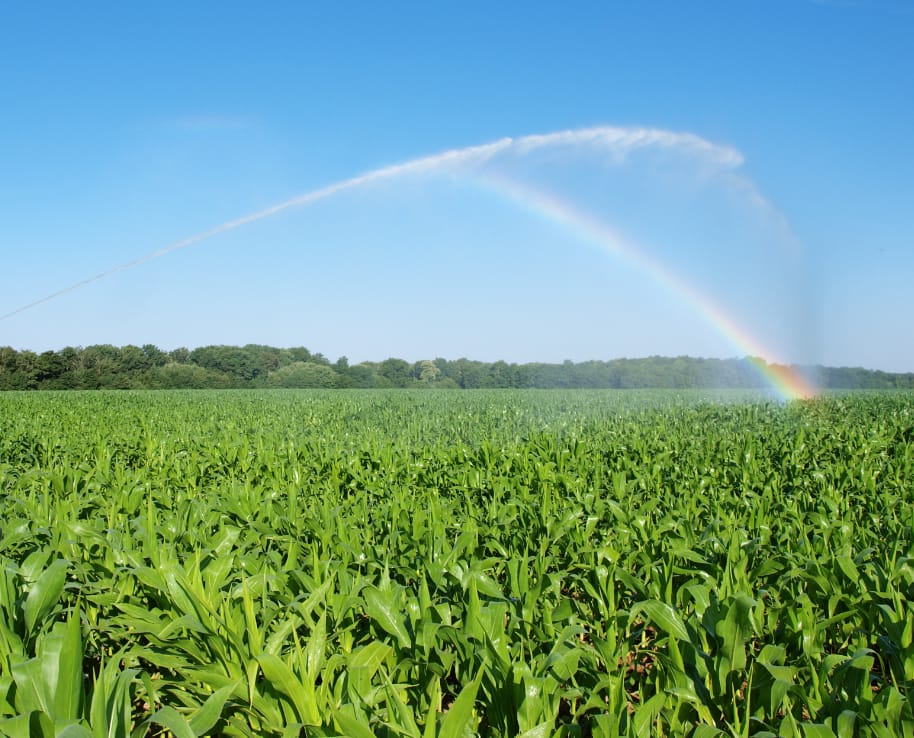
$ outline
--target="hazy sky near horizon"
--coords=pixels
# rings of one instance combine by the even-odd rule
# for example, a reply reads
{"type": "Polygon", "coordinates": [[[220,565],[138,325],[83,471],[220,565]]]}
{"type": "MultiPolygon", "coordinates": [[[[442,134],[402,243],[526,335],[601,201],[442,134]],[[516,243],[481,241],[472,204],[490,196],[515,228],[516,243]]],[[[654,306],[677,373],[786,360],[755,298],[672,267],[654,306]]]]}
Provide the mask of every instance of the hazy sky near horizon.
{"type": "Polygon", "coordinates": [[[0,316],[0,344],[40,351],[70,345],[152,343],[166,349],[217,343],[295,345],[355,361],[392,356],[561,361],[652,355],[734,356],[760,348],[777,360],[914,372],[914,0],[744,0],[740,2],[422,3],[65,3],[0,5],[0,316]],[[381,177],[161,255],[11,315],[28,304],[227,222],[383,167],[500,141],[499,151],[381,177]],[[580,134],[540,145],[504,144],[504,138],[599,128],[655,137],[639,147],[583,141],[580,134]]]}

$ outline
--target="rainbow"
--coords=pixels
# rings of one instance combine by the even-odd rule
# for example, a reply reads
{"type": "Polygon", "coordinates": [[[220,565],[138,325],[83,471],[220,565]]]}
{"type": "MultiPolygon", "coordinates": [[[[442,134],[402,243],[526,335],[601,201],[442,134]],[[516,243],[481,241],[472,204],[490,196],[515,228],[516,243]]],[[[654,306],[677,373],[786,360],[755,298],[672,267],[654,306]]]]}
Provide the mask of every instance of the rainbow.
{"type": "Polygon", "coordinates": [[[637,268],[693,309],[738,351],[746,356],[762,379],[784,400],[812,398],[818,394],[817,388],[795,367],[771,360],[772,354],[744,329],[728,316],[724,309],[710,297],[697,289],[680,276],[636,246],[604,222],[551,193],[489,172],[486,176],[473,177],[474,183],[506,198],[518,205],[568,230],[584,242],[590,243],[637,268]]]}

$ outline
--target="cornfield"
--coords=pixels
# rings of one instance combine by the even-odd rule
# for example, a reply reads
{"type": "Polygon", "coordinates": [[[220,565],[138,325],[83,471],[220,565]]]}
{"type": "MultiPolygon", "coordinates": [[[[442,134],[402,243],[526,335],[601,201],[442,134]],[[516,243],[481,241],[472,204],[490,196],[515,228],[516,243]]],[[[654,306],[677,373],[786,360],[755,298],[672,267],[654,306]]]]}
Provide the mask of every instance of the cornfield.
{"type": "Polygon", "coordinates": [[[11,736],[402,736],[406,738],[618,736],[914,736],[914,394],[856,394],[781,405],[754,396],[648,392],[497,392],[347,391],[259,391],[0,394],[0,734],[11,736]]]}

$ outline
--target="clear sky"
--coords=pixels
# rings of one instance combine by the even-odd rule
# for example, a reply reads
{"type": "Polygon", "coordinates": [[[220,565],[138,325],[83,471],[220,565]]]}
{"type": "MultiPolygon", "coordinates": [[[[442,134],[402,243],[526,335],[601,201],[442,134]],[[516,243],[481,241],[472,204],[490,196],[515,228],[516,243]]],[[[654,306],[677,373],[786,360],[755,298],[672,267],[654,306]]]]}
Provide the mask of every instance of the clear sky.
{"type": "Polygon", "coordinates": [[[0,16],[0,314],[7,315],[37,300],[233,219],[386,166],[513,137],[588,129],[676,133],[678,143],[627,147],[570,138],[526,148],[516,142],[489,157],[383,177],[180,248],[0,320],[0,344],[40,351],[69,345],[153,343],[165,349],[214,343],[296,345],[352,360],[431,357],[553,361],[652,355],[735,356],[757,348],[780,360],[914,372],[914,1],[741,0],[724,2],[436,3],[2,3],[0,16]]]}

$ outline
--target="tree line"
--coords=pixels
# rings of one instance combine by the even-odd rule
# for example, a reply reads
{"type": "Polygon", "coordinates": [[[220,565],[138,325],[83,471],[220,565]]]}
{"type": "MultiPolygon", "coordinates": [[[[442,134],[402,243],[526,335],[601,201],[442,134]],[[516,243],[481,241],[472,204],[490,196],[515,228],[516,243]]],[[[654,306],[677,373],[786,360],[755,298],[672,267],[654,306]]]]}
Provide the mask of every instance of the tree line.
{"type": "MultiPolygon", "coordinates": [[[[151,344],[140,346],[92,345],[39,353],[0,347],[0,390],[71,389],[296,388],[391,388],[430,387],[446,389],[517,388],[754,388],[766,386],[752,360],[679,357],[654,357],[600,361],[524,364],[436,358],[411,363],[397,358],[351,365],[344,356],[334,362],[305,348],[280,348],[251,344],[239,347],[222,345],[164,351],[151,344]]],[[[914,373],[899,374],[855,368],[816,367],[809,367],[820,387],[838,389],[914,389],[914,373]]]]}

